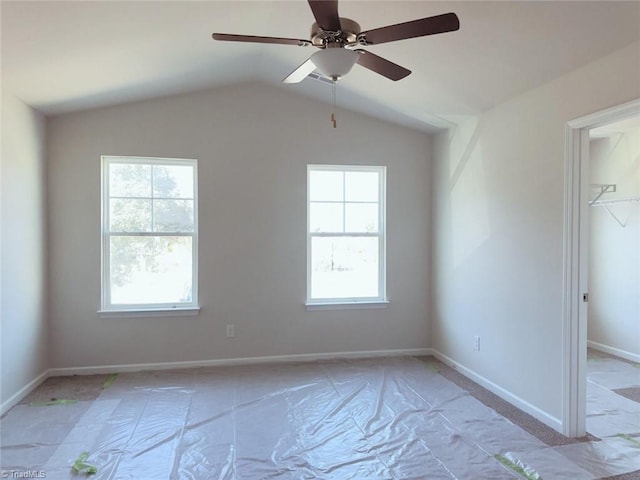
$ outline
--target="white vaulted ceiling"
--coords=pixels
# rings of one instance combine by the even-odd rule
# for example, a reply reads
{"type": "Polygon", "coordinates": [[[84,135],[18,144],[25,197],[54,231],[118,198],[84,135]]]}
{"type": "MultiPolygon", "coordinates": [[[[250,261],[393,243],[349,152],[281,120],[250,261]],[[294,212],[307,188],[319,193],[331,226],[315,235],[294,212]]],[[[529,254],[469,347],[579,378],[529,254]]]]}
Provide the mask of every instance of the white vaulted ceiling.
{"type": "MultiPolygon", "coordinates": [[[[311,47],[221,42],[212,41],[211,32],[307,38],[314,19],[306,0],[290,1],[150,1],[136,2],[90,1],[61,2],[1,1],[2,87],[45,114],[55,114],[248,81],[261,81],[326,101],[330,99],[330,86],[309,78],[296,85],[282,85],[278,82],[316,51],[311,47]]],[[[640,39],[640,2],[566,2],[342,1],[339,6],[340,16],[355,19],[364,30],[453,11],[460,17],[460,31],[367,47],[372,52],[412,70],[412,75],[395,83],[357,65],[350,74],[338,83],[338,102],[345,107],[429,131],[449,116],[476,114],[640,39]]]]}

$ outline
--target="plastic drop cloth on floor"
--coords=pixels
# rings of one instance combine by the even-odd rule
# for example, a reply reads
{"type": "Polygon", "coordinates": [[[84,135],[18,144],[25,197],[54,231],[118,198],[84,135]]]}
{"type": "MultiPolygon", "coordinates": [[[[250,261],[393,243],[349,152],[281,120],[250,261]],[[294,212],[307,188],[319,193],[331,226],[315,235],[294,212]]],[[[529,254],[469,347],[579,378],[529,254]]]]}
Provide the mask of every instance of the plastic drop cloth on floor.
{"type": "Polygon", "coordinates": [[[591,352],[588,358],[587,367],[587,385],[586,426],[589,433],[601,438],[613,436],[620,434],[640,434],[640,407],[639,403],[616,393],[614,389],[634,387],[640,387],[640,365],[625,361],[609,356],[599,356],[591,352]]]}
{"type": "Polygon", "coordinates": [[[640,365],[627,361],[621,361],[620,359],[606,355],[600,355],[596,352],[590,351],[587,364],[587,377],[589,381],[610,389],[629,387],[640,387],[640,365]]]}
{"type": "Polygon", "coordinates": [[[550,447],[471,396],[418,358],[405,357],[271,365],[204,368],[189,370],[123,374],[94,401],[65,405],[14,407],[2,420],[2,471],[42,471],[54,479],[79,478],[71,472],[71,465],[81,452],[90,452],[86,461],[99,469],[93,479],[216,479],[223,480],[256,479],[509,479],[525,477],[495,457],[499,455],[524,463],[544,479],[563,478],[593,479],[640,469],[640,445],[621,437],[606,441],[550,447]]]}
{"type": "Polygon", "coordinates": [[[633,434],[640,433],[640,404],[634,401],[617,394],[611,390],[603,387],[588,380],[587,385],[587,405],[586,426],[588,432],[600,438],[614,436],[617,434],[633,434]]]}

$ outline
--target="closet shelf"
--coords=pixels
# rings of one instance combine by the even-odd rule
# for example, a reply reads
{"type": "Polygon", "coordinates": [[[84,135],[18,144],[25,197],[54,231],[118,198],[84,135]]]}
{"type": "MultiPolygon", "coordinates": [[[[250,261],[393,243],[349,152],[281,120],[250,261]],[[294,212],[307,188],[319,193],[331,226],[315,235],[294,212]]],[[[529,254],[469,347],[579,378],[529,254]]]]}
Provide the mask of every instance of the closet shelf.
{"type": "Polygon", "coordinates": [[[627,203],[640,202],[640,196],[635,197],[631,197],[615,199],[603,200],[593,200],[588,203],[592,206],[611,204],[622,203],[627,203]]]}

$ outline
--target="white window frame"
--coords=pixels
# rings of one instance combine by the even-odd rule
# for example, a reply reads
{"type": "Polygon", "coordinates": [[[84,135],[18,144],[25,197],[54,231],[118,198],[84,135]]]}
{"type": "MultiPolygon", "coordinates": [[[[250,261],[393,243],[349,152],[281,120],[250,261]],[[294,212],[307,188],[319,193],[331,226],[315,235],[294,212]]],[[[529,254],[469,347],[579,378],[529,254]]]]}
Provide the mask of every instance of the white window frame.
{"type": "MultiPolygon", "coordinates": [[[[357,308],[375,308],[384,307],[388,302],[386,287],[386,166],[338,165],[330,165],[308,164],[307,169],[307,278],[307,292],[306,305],[308,309],[357,308]],[[311,232],[310,223],[310,209],[311,205],[310,190],[310,176],[312,171],[355,172],[374,172],[378,174],[378,223],[379,227],[378,232],[368,233],[356,233],[338,232],[334,233],[316,232],[311,232]],[[312,255],[312,241],[313,237],[378,237],[378,295],[374,297],[323,298],[317,299],[311,297],[312,271],[311,259],[312,255]]],[[[350,203],[345,201],[343,196],[343,205],[350,203]]]]}
{"type": "MultiPolygon", "coordinates": [[[[101,309],[99,313],[106,315],[123,313],[135,316],[164,315],[190,315],[197,314],[199,310],[198,301],[198,185],[197,160],[176,158],[102,155],[101,160],[101,254],[101,309]],[[124,164],[163,165],[188,166],[193,167],[193,187],[194,217],[193,232],[126,232],[128,236],[152,237],[171,236],[183,236],[192,238],[192,302],[137,304],[110,304],[110,239],[109,184],[108,165],[120,163],[124,164]]],[[[118,232],[113,234],[121,236],[123,232],[118,232]]]]}

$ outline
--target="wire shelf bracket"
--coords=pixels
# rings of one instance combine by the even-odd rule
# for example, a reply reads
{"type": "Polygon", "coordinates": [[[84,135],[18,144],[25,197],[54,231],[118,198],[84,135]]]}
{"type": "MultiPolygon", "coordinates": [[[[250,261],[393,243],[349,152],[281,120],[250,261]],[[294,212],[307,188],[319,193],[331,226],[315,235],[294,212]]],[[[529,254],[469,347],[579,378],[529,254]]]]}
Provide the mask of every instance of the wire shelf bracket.
{"type": "Polygon", "coordinates": [[[629,203],[640,203],[640,196],[633,197],[602,200],[601,197],[607,193],[615,193],[617,189],[616,184],[592,184],[591,187],[599,190],[595,197],[587,203],[591,206],[598,206],[603,207],[610,216],[623,228],[627,226],[628,218],[623,223],[608,206],[612,204],[629,203]]]}

